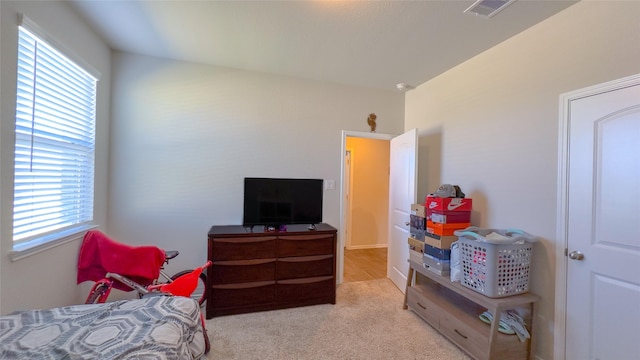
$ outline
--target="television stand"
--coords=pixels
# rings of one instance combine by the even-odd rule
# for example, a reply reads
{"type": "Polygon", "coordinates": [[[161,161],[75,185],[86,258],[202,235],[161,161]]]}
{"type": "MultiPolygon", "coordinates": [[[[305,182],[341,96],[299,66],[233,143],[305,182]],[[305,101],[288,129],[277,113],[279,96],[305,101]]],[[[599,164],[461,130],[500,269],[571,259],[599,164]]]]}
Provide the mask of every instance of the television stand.
{"type": "Polygon", "coordinates": [[[256,227],[253,232],[249,232],[242,225],[212,226],[208,234],[208,259],[214,263],[207,270],[207,286],[206,319],[219,316],[320,304],[336,304],[336,260],[337,230],[328,224],[315,224],[316,230],[309,230],[307,224],[287,225],[287,231],[265,232],[262,227],[256,227]]]}
{"type": "Polygon", "coordinates": [[[306,228],[311,231],[317,230],[317,228],[315,224],[311,224],[306,228]]]}

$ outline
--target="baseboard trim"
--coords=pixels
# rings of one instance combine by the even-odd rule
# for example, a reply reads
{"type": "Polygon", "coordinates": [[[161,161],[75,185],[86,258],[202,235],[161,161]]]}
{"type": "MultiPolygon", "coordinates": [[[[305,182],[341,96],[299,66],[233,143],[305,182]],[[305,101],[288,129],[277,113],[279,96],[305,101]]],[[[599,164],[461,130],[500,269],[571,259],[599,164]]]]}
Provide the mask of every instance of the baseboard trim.
{"type": "Polygon", "coordinates": [[[386,248],[388,247],[387,244],[369,244],[371,245],[367,245],[347,246],[346,249],[349,250],[354,250],[369,249],[382,248],[386,248]]]}

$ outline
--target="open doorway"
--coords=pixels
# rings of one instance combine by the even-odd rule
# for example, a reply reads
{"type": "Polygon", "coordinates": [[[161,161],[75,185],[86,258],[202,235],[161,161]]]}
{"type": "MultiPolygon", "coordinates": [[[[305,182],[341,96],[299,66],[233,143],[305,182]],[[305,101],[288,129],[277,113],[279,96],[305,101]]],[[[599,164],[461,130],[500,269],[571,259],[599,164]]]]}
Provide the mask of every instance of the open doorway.
{"type": "Polygon", "coordinates": [[[341,211],[341,223],[339,237],[338,262],[338,283],[356,281],[364,281],[387,277],[388,217],[389,185],[389,153],[390,141],[395,135],[343,131],[342,144],[341,211]]]}

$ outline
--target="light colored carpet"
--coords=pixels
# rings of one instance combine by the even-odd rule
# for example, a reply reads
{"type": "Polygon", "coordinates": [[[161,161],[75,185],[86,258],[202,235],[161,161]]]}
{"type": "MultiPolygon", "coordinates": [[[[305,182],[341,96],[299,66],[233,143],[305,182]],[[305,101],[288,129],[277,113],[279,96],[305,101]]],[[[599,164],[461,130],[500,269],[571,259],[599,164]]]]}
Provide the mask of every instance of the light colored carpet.
{"type": "Polygon", "coordinates": [[[404,296],[389,279],[345,283],[337,287],[337,303],[263,312],[219,317],[207,320],[206,324],[212,347],[207,359],[258,359],[262,360],[305,359],[404,359],[438,360],[469,359],[463,352],[443,337],[411,311],[402,309],[404,296]]]}

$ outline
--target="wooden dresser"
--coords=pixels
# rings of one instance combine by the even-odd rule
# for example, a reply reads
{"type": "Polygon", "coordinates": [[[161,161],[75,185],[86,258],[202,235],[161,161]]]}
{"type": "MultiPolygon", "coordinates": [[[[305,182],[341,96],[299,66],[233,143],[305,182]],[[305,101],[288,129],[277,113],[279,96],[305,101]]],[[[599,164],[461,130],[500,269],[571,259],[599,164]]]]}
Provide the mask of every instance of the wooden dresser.
{"type": "Polygon", "coordinates": [[[328,303],[335,304],[336,288],[336,229],[326,224],[318,224],[316,230],[308,230],[306,225],[289,225],[286,231],[267,232],[261,227],[250,228],[237,225],[213,226],[208,233],[208,258],[214,265],[208,268],[207,279],[208,292],[206,310],[206,319],[218,316],[328,303]]]}

